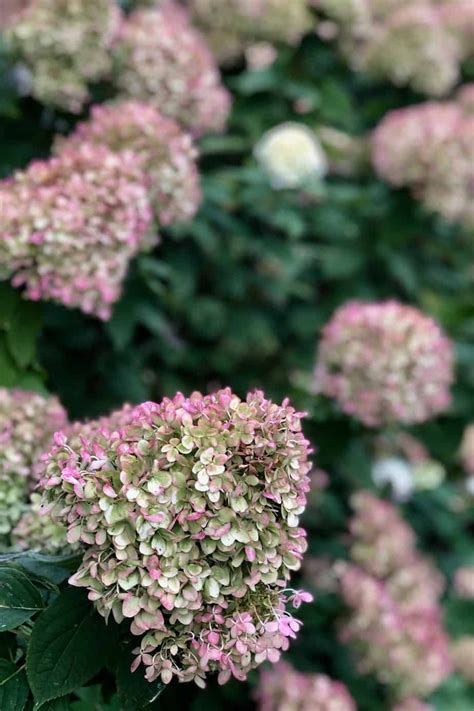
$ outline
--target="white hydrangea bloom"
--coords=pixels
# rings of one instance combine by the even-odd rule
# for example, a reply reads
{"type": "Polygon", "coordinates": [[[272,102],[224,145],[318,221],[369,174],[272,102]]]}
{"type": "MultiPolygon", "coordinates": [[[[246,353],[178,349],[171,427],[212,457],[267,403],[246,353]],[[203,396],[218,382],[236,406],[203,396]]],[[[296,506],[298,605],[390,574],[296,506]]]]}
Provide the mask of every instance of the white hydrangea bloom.
{"type": "Polygon", "coordinates": [[[414,489],[414,481],[412,468],[408,461],[404,459],[395,457],[387,457],[376,461],[373,465],[372,470],[372,478],[376,486],[381,487],[388,484],[391,488],[395,499],[399,501],[405,501],[409,499],[414,489]]]}
{"type": "Polygon", "coordinates": [[[314,132],[304,125],[292,122],[288,122],[277,126],[264,134],[255,147],[255,155],[262,168],[268,175],[272,185],[276,189],[298,188],[311,179],[322,179],[328,171],[328,164],[326,156],[314,132]]]}

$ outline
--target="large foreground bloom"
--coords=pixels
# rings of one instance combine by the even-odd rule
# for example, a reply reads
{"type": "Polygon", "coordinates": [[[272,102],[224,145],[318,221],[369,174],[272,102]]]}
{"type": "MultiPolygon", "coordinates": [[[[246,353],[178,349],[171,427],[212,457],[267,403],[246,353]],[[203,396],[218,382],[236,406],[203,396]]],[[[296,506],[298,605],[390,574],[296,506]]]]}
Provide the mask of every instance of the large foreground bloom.
{"type": "Polygon", "coordinates": [[[248,671],[266,659],[277,660],[301,625],[285,608],[290,601],[296,606],[310,596],[286,588],[290,573],[299,568],[306,545],[304,530],[299,527],[299,516],[304,510],[309,482],[308,443],[301,432],[301,416],[286,401],[280,406],[268,401],[261,392],[250,393],[243,402],[228,389],[206,396],[196,393],[187,398],[180,394],[159,404],[146,403],[129,412],[125,424],[103,422],[102,427],[58,437],[44,464],[45,509],[55,520],[67,526],[69,543],[81,542],[84,548],[83,562],[70,583],[86,587],[99,612],[106,617],[112,612],[116,620],[131,619],[131,633],[140,636],[136,665],[144,664],[147,678],[169,682],[173,676],[202,684],[207,673],[217,671],[222,683],[232,675],[243,679],[248,671]]]}

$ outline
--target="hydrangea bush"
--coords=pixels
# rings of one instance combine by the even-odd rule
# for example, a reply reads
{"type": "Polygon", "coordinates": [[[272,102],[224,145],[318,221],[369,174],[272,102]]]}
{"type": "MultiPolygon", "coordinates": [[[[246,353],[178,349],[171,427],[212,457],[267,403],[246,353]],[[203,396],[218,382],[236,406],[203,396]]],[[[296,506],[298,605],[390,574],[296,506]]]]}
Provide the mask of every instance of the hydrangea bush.
{"type": "Polygon", "coordinates": [[[472,686],[472,570],[474,371],[470,131],[473,105],[472,9],[465,0],[306,2],[189,0],[7,1],[0,8],[0,383],[4,391],[4,447],[0,453],[0,707],[7,710],[52,709],[233,711],[358,708],[368,711],[466,711],[474,706],[472,686]],[[20,389],[47,403],[62,403],[57,419],[46,406],[26,412],[20,389]]]}

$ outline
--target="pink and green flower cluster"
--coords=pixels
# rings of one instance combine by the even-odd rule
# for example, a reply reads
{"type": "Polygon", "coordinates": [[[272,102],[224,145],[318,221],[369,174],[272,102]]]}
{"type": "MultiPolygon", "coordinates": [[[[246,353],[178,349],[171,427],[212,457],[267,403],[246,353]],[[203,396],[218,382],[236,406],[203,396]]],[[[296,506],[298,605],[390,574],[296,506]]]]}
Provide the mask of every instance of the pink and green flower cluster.
{"type": "Polygon", "coordinates": [[[323,330],[314,375],[314,390],[335,399],[345,413],[354,416],[369,427],[377,427],[399,422],[409,424],[425,421],[446,409],[450,402],[449,388],[453,379],[453,352],[451,343],[433,320],[413,307],[393,301],[370,303],[351,301],[339,308],[323,330]]]}
{"type": "Polygon", "coordinates": [[[201,195],[197,165],[197,150],[190,135],[182,130],[174,120],[164,117],[152,106],[144,103],[132,101],[125,101],[94,106],[89,120],[78,125],[72,135],[65,139],[60,138],[56,142],[56,152],[60,154],[65,149],[79,149],[82,144],[103,145],[118,153],[128,149],[139,156],[150,183],[150,198],[158,223],[164,225],[191,219],[197,211],[201,200],[201,195]]]}
{"type": "Polygon", "coordinates": [[[451,649],[451,653],[454,666],[457,672],[467,680],[470,684],[474,684],[474,635],[463,635],[454,642],[451,649]]]}
{"type": "Polygon", "coordinates": [[[151,103],[163,114],[178,121],[196,135],[209,131],[219,131],[224,128],[230,109],[230,96],[222,84],[215,61],[202,35],[192,25],[189,15],[184,7],[171,0],[166,0],[157,7],[139,9],[123,20],[114,49],[116,86],[123,97],[151,103]]]}
{"type": "Polygon", "coordinates": [[[81,542],[85,550],[81,566],[69,582],[87,588],[99,612],[107,618],[111,612],[116,620],[130,619],[131,632],[140,637],[135,666],[145,665],[147,679],[194,681],[202,685],[208,672],[218,672],[221,683],[232,675],[240,679],[263,660],[277,661],[301,625],[286,609],[287,602],[297,606],[311,596],[286,589],[291,572],[299,568],[306,545],[305,531],[298,525],[309,486],[309,445],[301,430],[301,415],[286,402],[276,406],[257,390],[242,401],[228,389],[206,396],[196,393],[187,398],[179,394],[158,404],[148,402],[127,413],[125,424],[107,423],[68,436],[59,435],[44,462],[44,507],[53,519],[67,526],[69,543],[81,542]]]}
{"type": "Polygon", "coordinates": [[[339,565],[341,593],[348,608],[348,615],[341,629],[341,639],[353,647],[361,672],[374,674],[382,683],[388,685],[396,699],[404,700],[410,697],[425,697],[440,685],[452,671],[448,639],[442,625],[439,598],[443,589],[443,581],[439,573],[416,551],[414,535],[410,528],[400,517],[394,506],[362,491],[353,498],[355,512],[350,528],[352,541],[351,556],[352,562],[339,565]]]}
{"type": "Polygon", "coordinates": [[[419,92],[432,96],[443,96],[455,86],[460,76],[462,63],[472,55],[474,34],[474,6],[464,0],[369,0],[312,0],[312,4],[322,13],[321,22],[319,26],[321,36],[336,37],[343,53],[356,71],[364,71],[381,78],[386,78],[400,86],[407,85],[419,92]]]}
{"type": "Polygon", "coordinates": [[[33,471],[40,453],[49,446],[50,440],[54,432],[66,426],[68,417],[56,397],[45,397],[32,392],[15,389],[0,388],[0,546],[6,545],[8,536],[25,508],[28,493],[35,484],[33,471]]]}
{"type": "Polygon", "coordinates": [[[149,182],[143,171],[140,157],[129,150],[114,154],[104,146],[83,144],[63,151],[59,157],[31,163],[27,169],[0,183],[0,278],[10,278],[14,286],[23,287],[26,298],[33,300],[52,300],[104,319],[110,318],[112,304],[119,298],[123,281],[130,261],[138,252],[149,249],[157,240],[152,231],[152,213],[149,201],[149,182]]]}
{"type": "Polygon", "coordinates": [[[257,691],[258,711],[355,711],[356,706],[345,685],[323,674],[312,674],[300,673],[287,663],[280,662],[270,669],[261,671],[257,691]]]}
{"type": "Polygon", "coordinates": [[[244,53],[246,49],[258,43],[278,43],[297,44],[306,32],[313,28],[314,22],[309,11],[307,0],[235,0],[190,0],[190,8],[196,22],[203,31],[211,47],[221,61],[233,60],[244,53]]]}
{"type": "Polygon", "coordinates": [[[111,57],[111,46],[118,29],[121,14],[115,0],[30,0],[21,14],[12,14],[6,34],[7,45],[30,75],[32,96],[45,103],[77,114],[90,98],[88,84],[102,79],[110,74],[112,66],[111,57]]]}
{"type": "Polygon", "coordinates": [[[447,220],[460,223],[470,230],[474,230],[474,210],[472,198],[472,186],[474,179],[474,109],[472,85],[467,85],[455,100],[448,102],[429,102],[389,112],[382,120],[374,132],[372,140],[372,161],[377,172],[384,180],[397,187],[408,187],[429,211],[439,213],[447,220]]]}

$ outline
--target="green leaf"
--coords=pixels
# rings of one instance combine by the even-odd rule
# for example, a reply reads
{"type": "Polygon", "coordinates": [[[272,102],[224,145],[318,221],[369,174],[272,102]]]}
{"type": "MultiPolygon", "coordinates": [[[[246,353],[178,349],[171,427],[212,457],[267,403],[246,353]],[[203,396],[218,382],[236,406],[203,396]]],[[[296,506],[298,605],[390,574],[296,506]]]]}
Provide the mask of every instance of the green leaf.
{"type": "Polygon", "coordinates": [[[29,692],[26,676],[24,670],[18,668],[12,663],[4,659],[0,659],[0,707],[1,711],[22,711],[25,707],[29,692]]]}
{"type": "Polygon", "coordinates": [[[0,387],[8,387],[6,388],[14,387],[17,383],[19,374],[12,357],[7,346],[6,339],[6,334],[0,332],[0,387]]]}
{"type": "Polygon", "coordinates": [[[10,353],[18,366],[21,368],[25,368],[33,362],[36,352],[36,343],[41,324],[40,312],[38,305],[30,302],[22,302],[15,314],[15,318],[10,329],[7,332],[7,342],[10,353]]]}
{"type": "Polygon", "coordinates": [[[115,641],[110,642],[105,623],[94,611],[83,591],[68,588],[41,614],[34,626],[27,652],[27,674],[36,702],[40,705],[45,702],[68,694],[86,683],[107,663],[109,642],[113,648],[115,641]]]}
{"type": "Polygon", "coordinates": [[[37,589],[31,583],[26,574],[12,567],[4,566],[0,568],[0,632],[2,632],[16,628],[44,607],[41,596],[37,589]]]}
{"type": "Polygon", "coordinates": [[[162,682],[158,681],[151,683],[145,679],[143,667],[132,673],[130,669],[134,657],[127,648],[121,656],[118,663],[116,673],[118,693],[123,711],[138,711],[150,704],[163,692],[165,686],[162,682]]]}
{"type": "Polygon", "coordinates": [[[51,700],[39,705],[35,704],[33,711],[69,711],[71,707],[71,701],[69,697],[62,697],[57,699],[51,700]]]}
{"type": "Polygon", "coordinates": [[[30,551],[18,552],[0,555],[0,565],[3,563],[9,563],[12,565],[18,565],[33,574],[45,578],[54,584],[58,584],[62,582],[78,569],[81,558],[81,555],[51,555],[30,551]]]}

